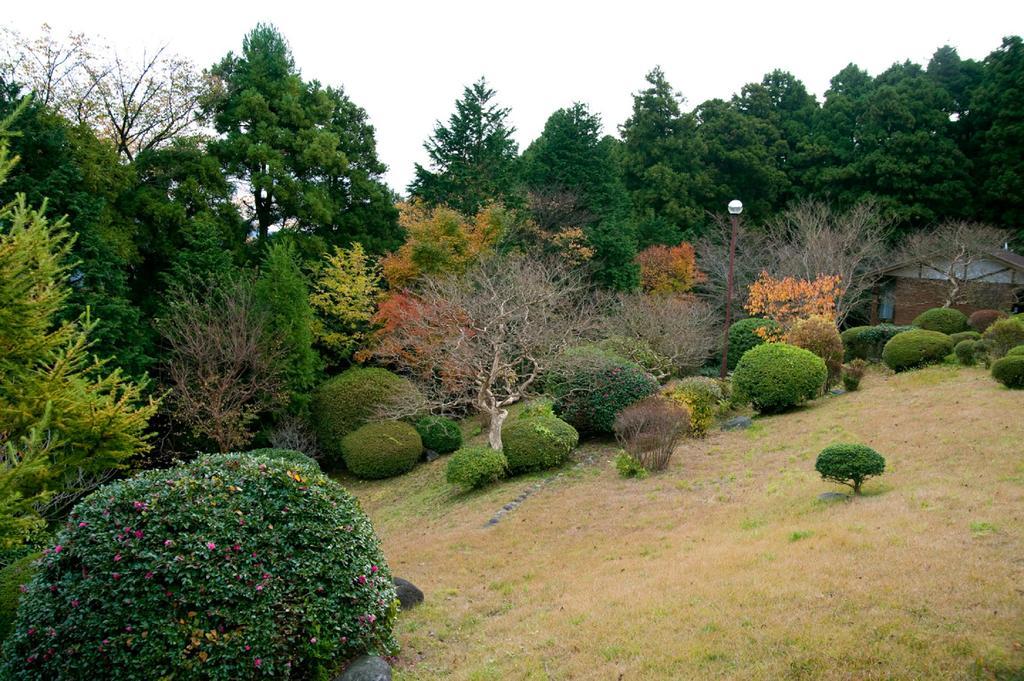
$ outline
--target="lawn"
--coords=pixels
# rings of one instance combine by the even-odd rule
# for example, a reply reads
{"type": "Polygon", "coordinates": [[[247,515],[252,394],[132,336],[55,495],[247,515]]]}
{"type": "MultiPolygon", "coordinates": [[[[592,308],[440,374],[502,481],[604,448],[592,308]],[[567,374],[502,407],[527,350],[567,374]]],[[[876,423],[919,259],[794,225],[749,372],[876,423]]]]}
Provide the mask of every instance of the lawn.
{"type": "Polygon", "coordinates": [[[685,441],[668,470],[642,481],[619,479],[610,462],[612,447],[590,444],[577,452],[584,462],[564,468],[494,526],[484,526],[501,507],[549,476],[513,479],[479,493],[456,495],[444,481],[444,460],[421,466],[404,477],[376,483],[346,481],[376,525],[395,575],[410,579],[426,592],[426,604],[401,615],[397,633],[403,650],[396,662],[396,679],[869,679],[1024,679],[1024,399],[999,385],[982,370],[943,366],[897,375],[868,374],[859,392],[825,398],[789,414],[756,419],[752,429],[685,441]],[[866,484],[863,498],[828,503],[817,500],[820,493],[845,489],[821,481],[813,469],[817,451],[835,441],[859,441],[878,449],[888,460],[885,475],[866,484]]]}

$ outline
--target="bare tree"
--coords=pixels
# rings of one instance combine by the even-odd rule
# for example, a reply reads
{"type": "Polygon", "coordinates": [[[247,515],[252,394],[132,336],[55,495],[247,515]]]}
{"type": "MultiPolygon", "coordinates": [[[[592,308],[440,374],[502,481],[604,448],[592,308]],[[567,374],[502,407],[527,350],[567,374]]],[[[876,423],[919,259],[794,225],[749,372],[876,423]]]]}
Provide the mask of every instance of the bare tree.
{"type": "Polygon", "coordinates": [[[887,253],[886,235],[891,224],[871,202],[862,202],[843,212],[836,212],[823,202],[803,201],[785,211],[766,224],[768,266],[764,268],[775,277],[790,276],[811,281],[822,275],[836,275],[840,277],[840,294],[837,300],[837,322],[841,323],[850,311],[860,303],[878,280],[878,272],[887,253]]]}
{"type": "Polygon", "coordinates": [[[434,409],[446,411],[470,408],[487,418],[489,445],[496,450],[502,448],[501,431],[509,406],[529,395],[558,353],[598,327],[597,312],[582,275],[550,261],[514,255],[484,259],[459,277],[427,278],[421,282],[419,291],[411,294],[384,325],[384,331],[372,354],[379,360],[393,365],[419,384],[434,409]]]}
{"type": "Polygon", "coordinates": [[[197,434],[215,442],[221,451],[228,451],[248,444],[252,437],[251,426],[258,416],[283,404],[286,398],[281,370],[282,349],[267,334],[267,313],[255,298],[251,279],[242,279],[217,286],[201,293],[178,291],[171,312],[159,327],[168,346],[169,358],[166,369],[170,391],[167,399],[174,417],[191,428],[197,434]]]}
{"type": "Polygon", "coordinates": [[[716,309],[696,297],[685,295],[649,295],[635,293],[619,295],[608,322],[612,332],[646,341],[654,351],[668,360],[675,375],[685,375],[699,369],[713,353],[717,343],[721,321],[716,309]]]}
{"type": "MultiPolygon", "coordinates": [[[[713,215],[711,229],[694,243],[699,269],[706,277],[696,288],[700,295],[716,312],[720,318],[724,319],[729,265],[729,250],[731,227],[729,220],[722,215],[713,215]]],[[[734,311],[743,309],[749,287],[761,272],[771,268],[771,262],[768,239],[765,232],[749,228],[742,217],[739,222],[734,269],[735,274],[732,305],[734,311]]]]}
{"type": "Polygon", "coordinates": [[[955,220],[942,223],[933,229],[913,233],[905,241],[900,252],[900,260],[909,264],[915,264],[927,269],[946,284],[946,297],[943,307],[969,302],[983,290],[976,267],[979,262],[1000,249],[1009,239],[1010,233],[987,224],[955,220]]]}
{"type": "Polygon", "coordinates": [[[621,446],[647,469],[656,471],[666,469],[677,443],[690,428],[690,416],[687,410],[674,402],[663,397],[653,396],[629,406],[616,416],[614,424],[615,437],[621,446]]]}
{"type": "Polygon", "coordinates": [[[100,136],[112,140],[122,158],[130,161],[140,152],[162,146],[178,136],[201,132],[199,116],[202,102],[208,90],[208,83],[192,62],[167,52],[166,46],[144,53],[137,62],[126,59],[111,48],[95,45],[82,34],[69,34],[64,40],[53,36],[50,27],[44,24],[38,37],[30,39],[10,30],[4,32],[6,51],[4,65],[13,76],[33,91],[37,100],[77,123],[90,125],[100,136]]]}

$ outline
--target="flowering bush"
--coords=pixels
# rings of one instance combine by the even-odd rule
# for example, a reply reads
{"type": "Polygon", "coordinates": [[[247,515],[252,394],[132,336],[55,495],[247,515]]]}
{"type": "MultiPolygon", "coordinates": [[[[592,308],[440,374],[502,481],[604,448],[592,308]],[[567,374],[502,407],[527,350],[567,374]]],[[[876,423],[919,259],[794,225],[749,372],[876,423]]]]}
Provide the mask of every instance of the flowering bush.
{"type": "Polygon", "coordinates": [[[577,430],[561,419],[553,416],[542,416],[528,419],[516,419],[505,423],[502,432],[503,451],[507,460],[509,472],[515,474],[559,466],[566,461],[580,439],[577,430]]]}
{"type": "Polygon", "coordinates": [[[918,315],[912,322],[913,326],[926,330],[940,332],[946,334],[951,334],[968,330],[968,317],[961,312],[952,308],[932,308],[918,315]]]}
{"type": "Polygon", "coordinates": [[[441,454],[445,454],[453,452],[460,448],[463,440],[461,431],[457,423],[451,419],[440,416],[428,416],[416,421],[415,428],[421,438],[423,447],[441,454]]]}
{"type": "Polygon", "coordinates": [[[611,358],[589,357],[586,361],[574,362],[560,370],[550,381],[549,390],[556,397],[554,412],[582,433],[611,434],[616,415],[630,405],[657,392],[659,387],[658,381],[636,364],[611,358]]]}
{"type": "Polygon", "coordinates": [[[737,400],[750,402],[757,411],[765,413],[779,412],[819,396],[827,378],[827,370],[823,360],[807,350],[780,343],[769,343],[752,348],[742,357],[733,377],[733,386],[737,400]]]}
{"type": "Polygon", "coordinates": [[[45,552],[20,604],[14,632],[5,644],[3,678],[22,679],[60,678],[187,679],[310,679],[326,677],[348,659],[368,651],[390,654],[397,648],[391,632],[397,610],[394,584],[372,527],[353,497],[324,475],[279,459],[237,453],[203,456],[191,464],[150,472],[103,487],[76,506],[52,548],[45,552]]]}
{"type": "Polygon", "coordinates": [[[15,561],[0,570],[0,641],[5,640],[12,629],[15,619],[23,585],[29,582],[35,571],[39,554],[30,554],[15,561]]]}

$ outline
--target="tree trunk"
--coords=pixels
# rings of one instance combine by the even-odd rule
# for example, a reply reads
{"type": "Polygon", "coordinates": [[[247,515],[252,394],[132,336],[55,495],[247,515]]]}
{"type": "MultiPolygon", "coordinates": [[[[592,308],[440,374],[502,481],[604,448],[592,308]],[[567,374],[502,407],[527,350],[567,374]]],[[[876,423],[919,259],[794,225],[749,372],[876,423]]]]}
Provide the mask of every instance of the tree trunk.
{"type": "Polygon", "coordinates": [[[508,415],[508,409],[500,409],[490,415],[490,419],[488,437],[488,443],[492,449],[500,451],[502,448],[501,432],[503,424],[508,415]]]}

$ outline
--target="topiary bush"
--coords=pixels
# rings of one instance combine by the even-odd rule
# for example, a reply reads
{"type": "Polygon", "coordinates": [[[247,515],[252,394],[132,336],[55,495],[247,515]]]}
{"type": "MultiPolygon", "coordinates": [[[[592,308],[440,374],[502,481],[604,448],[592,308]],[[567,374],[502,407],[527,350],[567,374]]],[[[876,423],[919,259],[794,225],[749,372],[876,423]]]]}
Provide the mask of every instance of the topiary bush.
{"type": "Polygon", "coordinates": [[[1024,356],[1024,345],[1020,345],[1010,349],[1005,356],[1024,356]]]}
{"type": "Polygon", "coordinates": [[[782,331],[781,325],[773,320],[755,317],[737,320],[730,326],[728,334],[728,368],[731,370],[735,369],[744,353],[754,347],[765,343],[765,339],[757,333],[757,329],[764,329],[775,334],[782,331]]]}
{"type": "Polygon", "coordinates": [[[1019,320],[1015,318],[1009,318],[994,322],[982,335],[989,357],[993,360],[1001,358],[1012,348],[1024,343],[1024,320],[1019,320]]]}
{"type": "Polygon", "coordinates": [[[954,344],[954,347],[963,340],[972,340],[976,341],[981,339],[981,334],[976,331],[966,331],[953,334],[950,334],[950,338],[954,344]]]}
{"type": "Polygon", "coordinates": [[[499,480],[505,476],[508,468],[507,461],[503,453],[485,446],[462,447],[452,455],[448,461],[446,472],[446,478],[448,482],[465,490],[475,489],[483,487],[499,480]]]}
{"type": "Polygon", "coordinates": [[[447,454],[455,451],[461,447],[463,442],[462,433],[458,425],[454,420],[441,416],[428,416],[418,420],[415,425],[415,429],[419,434],[424,448],[442,454],[447,454]]]}
{"type": "Polygon", "coordinates": [[[311,402],[311,415],[313,424],[324,455],[325,466],[329,468],[341,467],[342,462],[341,439],[370,421],[379,420],[383,411],[391,405],[401,403],[405,405],[422,401],[422,395],[410,381],[384,369],[371,367],[354,367],[322,383],[314,393],[311,402]]]}
{"type": "Polygon", "coordinates": [[[657,392],[659,388],[658,381],[636,364],[616,359],[589,358],[583,362],[572,361],[566,366],[557,370],[557,374],[549,382],[549,389],[555,398],[554,410],[557,415],[572,425],[580,432],[606,435],[611,434],[616,415],[629,405],[657,392]]]}
{"type": "Polygon", "coordinates": [[[341,447],[345,465],[352,474],[361,479],[381,479],[396,476],[407,472],[413,468],[419,460],[423,452],[422,440],[414,427],[404,422],[390,421],[365,424],[342,439],[341,447]]]}
{"type": "Polygon", "coordinates": [[[913,320],[912,325],[924,330],[940,332],[948,335],[968,330],[968,318],[961,311],[951,308],[932,308],[920,314],[913,320]]]}
{"type": "Polygon", "coordinates": [[[1005,313],[998,310],[990,309],[982,309],[974,312],[969,316],[968,321],[969,326],[974,330],[979,333],[983,332],[996,321],[1008,317],[1005,313]]]}
{"type": "Polygon", "coordinates": [[[853,327],[842,332],[841,337],[845,351],[845,360],[862,359],[868,361],[877,361],[881,359],[882,351],[886,342],[899,333],[914,329],[912,326],[898,326],[890,324],[882,324],[875,326],[865,326],[853,327]]]}
{"type": "Polygon", "coordinates": [[[940,362],[953,351],[953,344],[949,336],[940,332],[918,329],[898,334],[888,341],[884,347],[882,357],[885,364],[895,371],[902,371],[940,362]]]}
{"type": "Polygon", "coordinates": [[[733,376],[734,400],[751,403],[756,410],[763,413],[775,413],[800,404],[820,395],[827,378],[827,369],[823,360],[807,350],[783,343],[770,343],[755,347],[747,352],[739,363],[733,376]]]}
{"type": "Polygon", "coordinates": [[[664,391],[664,395],[687,409],[689,413],[691,434],[697,437],[703,437],[713,425],[716,415],[726,398],[721,385],[717,380],[706,377],[689,377],[673,384],[664,391]]]}
{"type": "Polygon", "coordinates": [[[530,471],[547,469],[563,464],[579,442],[579,434],[573,426],[557,417],[536,417],[527,419],[517,419],[507,422],[502,429],[503,452],[508,464],[508,470],[513,475],[530,471]]]}
{"type": "Polygon", "coordinates": [[[13,629],[23,586],[27,584],[36,572],[36,562],[42,554],[31,554],[18,559],[0,570],[0,641],[5,640],[13,629]]]}
{"type": "Polygon", "coordinates": [[[245,453],[250,456],[257,457],[265,457],[277,459],[295,466],[301,466],[309,468],[316,472],[320,472],[320,467],[317,461],[299,451],[273,448],[264,448],[249,451],[245,453]]]}
{"type": "Polygon", "coordinates": [[[961,365],[968,366],[972,366],[976,364],[975,349],[977,341],[968,339],[958,342],[954,347],[954,352],[961,365]]]}
{"type": "Polygon", "coordinates": [[[297,469],[281,459],[235,453],[202,456],[191,464],[150,472],[105,486],[77,505],[53,547],[47,550],[20,603],[14,632],[5,644],[3,678],[48,679],[207,679],[219,681],[262,678],[328,679],[344,661],[367,652],[392,655],[397,649],[391,630],[398,610],[393,580],[371,524],[352,495],[321,473],[297,469]]]}
{"type": "Polygon", "coordinates": [[[991,373],[994,378],[1008,388],[1015,389],[1024,389],[1024,354],[1018,355],[1008,355],[993,362],[991,368],[991,373]]]}
{"type": "Polygon", "coordinates": [[[855,494],[860,494],[863,482],[870,477],[881,475],[885,468],[885,460],[876,450],[861,444],[838,443],[826,447],[817,457],[815,469],[825,479],[852,487],[855,494]]]}
{"type": "Polygon", "coordinates": [[[516,418],[521,419],[525,419],[544,416],[551,417],[555,417],[554,408],[554,403],[550,398],[544,397],[539,397],[525,404],[519,411],[516,418]]]}
{"type": "Polygon", "coordinates": [[[828,373],[826,384],[826,390],[839,382],[844,354],[844,346],[838,330],[835,324],[832,320],[819,316],[798,320],[789,330],[786,335],[786,343],[811,351],[825,362],[828,373]]]}

